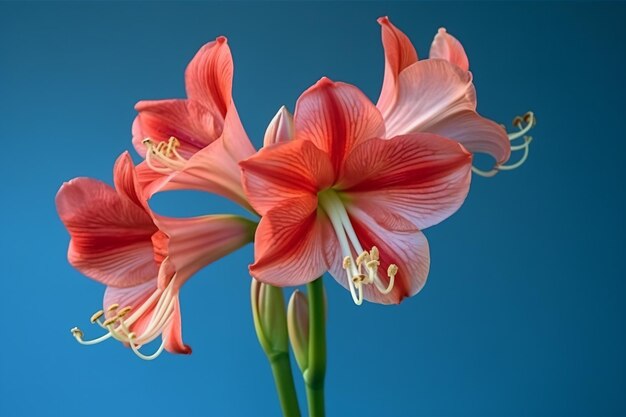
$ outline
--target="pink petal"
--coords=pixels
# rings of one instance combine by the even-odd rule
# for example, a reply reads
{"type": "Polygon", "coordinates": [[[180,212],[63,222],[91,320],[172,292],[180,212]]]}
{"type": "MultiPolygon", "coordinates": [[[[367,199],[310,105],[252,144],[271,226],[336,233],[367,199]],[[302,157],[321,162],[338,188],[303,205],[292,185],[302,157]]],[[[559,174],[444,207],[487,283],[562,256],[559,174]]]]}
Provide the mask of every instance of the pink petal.
{"type": "Polygon", "coordinates": [[[146,147],[143,142],[147,137],[156,142],[166,141],[173,137],[177,138],[181,145],[178,151],[187,158],[217,139],[221,134],[223,126],[223,116],[212,109],[196,101],[191,100],[174,99],[170,100],[148,101],[140,101],[134,107],[139,112],[132,125],[133,144],[138,153],[145,157],[146,147]]]}
{"type": "Polygon", "coordinates": [[[187,67],[185,74],[185,80],[187,95],[191,100],[195,100],[216,114],[225,117],[232,100],[233,63],[231,53],[225,37],[221,36],[214,41],[205,44],[197,53],[187,67]]]}
{"type": "MultiPolygon", "coordinates": [[[[406,297],[414,296],[424,285],[428,275],[430,263],[429,247],[425,236],[419,231],[415,229],[403,231],[395,231],[386,229],[354,203],[347,206],[350,220],[362,246],[368,250],[375,246],[379,249],[380,259],[379,276],[385,285],[389,282],[386,272],[391,263],[398,265],[398,271],[392,291],[388,294],[383,294],[373,285],[365,285],[364,298],[369,301],[382,304],[398,304],[406,297]]],[[[330,271],[334,278],[344,287],[348,288],[347,278],[342,266],[342,259],[334,258],[330,271]]]]}
{"type": "Polygon", "coordinates": [[[245,208],[250,209],[243,190],[239,165],[240,161],[254,154],[255,150],[244,131],[234,106],[232,105],[227,115],[222,136],[192,156],[181,171],[175,171],[168,175],[159,174],[153,171],[144,163],[137,165],[137,171],[141,187],[146,195],[151,196],[157,192],[172,190],[197,190],[217,194],[233,200],[245,208]]]}
{"type": "Polygon", "coordinates": [[[156,275],[149,280],[141,284],[125,288],[121,288],[110,286],[107,287],[104,295],[103,305],[103,309],[107,316],[107,318],[115,315],[117,313],[112,313],[108,311],[109,307],[115,304],[118,304],[120,309],[128,306],[132,308],[132,311],[137,310],[157,289],[157,284],[156,275]]]}
{"type": "Polygon", "coordinates": [[[132,159],[128,152],[123,152],[118,158],[114,166],[114,185],[119,195],[124,196],[130,200],[136,205],[143,208],[148,212],[147,199],[144,195],[132,159]]]}
{"type": "Polygon", "coordinates": [[[446,28],[440,28],[432,43],[429,56],[432,59],[444,59],[457,66],[465,71],[469,71],[469,63],[468,58],[462,45],[455,37],[447,33],[446,28]]]}
{"type": "Polygon", "coordinates": [[[182,339],[182,330],[181,319],[180,304],[178,296],[175,296],[174,302],[174,310],[173,315],[163,332],[162,336],[164,343],[164,347],[168,352],[178,354],[191,354],[192,351],[191,347],[185,344],[182,339]]]}
{"type": "Polygon", "coordinates": [[[255,263],[250,266],[250,274],[259,281],[278,286],[296,286],[310,282],[322,275],[328,268],[328,261],[329,253],[339,250],[337,241],[326,215],[321,211],[317,209],[317,196],[312,196],[285,202],[280,206],[268,212],[260,221],[255,237],[255,263]]]}
{"type": "Polygon", "coordinates": [[[383,84],[378,102],[376,106],[383,114],[392,106],[395,101],[397,93],[397,80],[400,72],[409,66],[418,61],[417,52],[408,37],[389,21],[388,17],[380,17],[377,22],[381,25],[382,40],[385,56],[385,70],[383,84]]]}
{"type": "Polygon", "coordinates": [[[336,173],[340,172],[341,165],[352,148],[362,141],[375,137],[382,137],[384,133],[383,121],[379,111],[359,89],[351,85],[339,82],[335,83],[327,78],[323,78],[303,93],[298,100],[295,113],[296,138],[311,141],[320,149],[329,154],[331,160],[336,173]]]}
{"type": "Polygon", "coordinates": [[[389,140],[375,139],[365,142],[354,150],[347,159],[343,178],[339,185],[351,206],[357,207],[388,229],[395,230],[406,229],[406,223],[401,220],[400,216],[420,229],[424,229],[440,222],[455,212],[462,204],[469,190],[471,175],[471,155],[460,145],[454,141],[430,133],[422,133],[396,137],[389,140]]]}
{"type": "MultiPolygon", "coordinates": [[[[178,290],[194,273],[209,264],[225,256],[253,240],[256,223],[241,217],[232,215],[209,215],[207,216],[180,219],[158,216],[157,223],[161,231],[169,237],[167,249],[169,259],[175,272],[174,290],[178,290]]],[[[167,284],[159,282],[159,288],[165,288],[167,284]]]]}
{"type": "Polygon", "coordinates": [[[422,60],[407,68],[400,75],[398,81],[398,93],[397,100],[384,115],[387,132],[387,137],[423,131],[428,131],[429,127],[459,112],[466,111],[474,111],[476,107],[476,96],[470,73],[464,71],[446,61],[440,60],[422,60]]]}
{"type": "Polygon", "coordinates": [[[493,157],[498,164],[503,164],[509,159],[511,151],[510,141],[504,128],[492,121],[481,116],[474,111],[466,110],[454,114],[428,127],[428,131],[457,141],[463,145],[467,150],[473,153],[484,153],[493,157]]]}
{"type": "Polygon", "coordinates": [[[286,107],[282,106],[267,127],[264,137],[264,147],[266,147],[276,143],[284,142],[292,140],[295,134],[295,129],[293,117],[286,107]]]}
{"type": "Polygon", "coordinates": [[[69,262],[84,274],[102,283],[119,287],[129,287],[145,282],[156,275],[157,267],[154,258],[151,237],[157,230],[149,214],[130,200],[117,194],[114,189],[102,182],[87,178],[77,178],[63,185],[56,196],[56,205],[60,217],[71,235],[71,240],[68,254],[69,262]]]}
{"type": "Polygon", "coordinates": [[[250,203],[259,214],[265,215],[268,211],[286,201],[296,198],[305,198],[316,195],[319,191],[332,185],[333,179],[333,169],[327,154],[319,149],[310,141],[296,140],[261,149],[258,153],[240,164],[243,172],[242,176],[246,193],[250,203]]]}

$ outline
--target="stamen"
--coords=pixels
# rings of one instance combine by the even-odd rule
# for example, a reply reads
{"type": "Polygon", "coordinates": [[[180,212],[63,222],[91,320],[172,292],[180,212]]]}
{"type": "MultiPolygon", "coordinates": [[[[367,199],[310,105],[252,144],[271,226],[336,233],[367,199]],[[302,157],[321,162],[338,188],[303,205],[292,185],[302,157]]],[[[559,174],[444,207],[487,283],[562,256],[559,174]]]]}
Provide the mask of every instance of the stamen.
{"type": "Polygon", "coordinates": [[[327,190],[319,195],[319,201],[329,218],[337,236],[344,256],[342,266],[346,272],[347,284],[355,304],[361,305],[364,297],[364,286],[374,284],[377,290],[384,294],[388,294],[393,288],[395,281],[394,277],[397,272],[397,266],[393,264],[387,269],[393,274],[388,273],[390,283],[385,286],[378,274],[378,270],[381,264],[380,259],[380,252],[376,246],[372,246],[369,252],[364,250],[353,228],[345,208],[342,202],[333,190],[327,190]],[[353,257],[355,253],[359,255],[355,258],[353,257]]]}
{"type": "Polygon", "coordinates": [[[129,344],[134,353],[140,358],[144,360],[149,361],[154,359],[158,357],[162,352],[164,348],[164,342],[163,340],[156,352],[150,355],[145,355],[139,351],[139,346],[134,343],[135,335],[134,333],[129,333],[129,344]]]}
{"type": "Polygon", "coordinates": [[[91,316],[90,321],[92,323],[94,323],[99,320],[98,319],[104,315],[104,312],[101,310],[99,310],[91,316]]]}
{"type": "Polygon", "coordinates": [[[519,129],[519,131],[507,134],[511,142],[523,137],[524,143],[517,145],[511,145],[511,151],[522,151],[524,152],[521,158],[517,162],[507,165],[496,165],[493,169],[486,171],[480,169],[472,165],[472,171],[479,176],[488,177],[494,177],[499,171],[512,170],[518,168],[527,160],[529,153],[529,146],[533,138],[525,134],[536,125],[536,119],[533,112],[529,111],[523,116],[516,116],[513,120],[512,124],[519,129]]]}
{"type": "Polygon", "coordinates": [[[159,356],[164,348],[164,341],[154,354],[147,355],[140,352],[141,346],[148,344],[162,334],[163,330],[172,319],[175,308],[176,297],[173,288],[173,279],[169,285],[163,290],[156,289],[144,303],[134,310],[130,305],[120,309],[118,304],[114,304],[108,307],[107,311],[111,313],[118,312],[104,321],[99,320],[104,316],[104,311],[100,310],[91,316],[91,323],[96,323],[107,331],[104,335],[92,340],[84,340],[84,333],[77,327],[71,329],[71,333],[78,342],[84,345],[94,345],[112,337],[121,342],[128,344],[137,356],[145,360],[152,360],[159,356]],[[130,330],[131,326],[149,311],[151,315],[149,323],[145,327],[139,336],[130,330]]]}
{"type": "Polygon", "coordinates": [[[157,172],[165,174],[170,174],[173,172],[182,170],[187,162],[187,161],[177,150],[180,146],[180,142],[176,137],[172,137],[166,142],[160,142],[157,144],[150,138],[143,139],[142,144],[147,147],[146,158],[146,162],[151,169],[157,172]]]}

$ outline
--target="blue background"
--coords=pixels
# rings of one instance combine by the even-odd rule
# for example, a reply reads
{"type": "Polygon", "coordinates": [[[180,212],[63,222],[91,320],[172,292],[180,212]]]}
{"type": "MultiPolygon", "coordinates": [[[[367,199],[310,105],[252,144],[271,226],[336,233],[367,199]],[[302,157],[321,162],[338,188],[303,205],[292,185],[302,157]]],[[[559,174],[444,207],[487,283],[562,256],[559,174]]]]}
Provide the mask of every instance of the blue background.
{"type": "MultiPolygon", "coordinates": [[[[426,232],[431,245],[432,269],[426,289],[398,307],[354,306],[348,294],[330,278],[325,278],[329,301],[327,403],[330,416],[489,415],[626,415],[626,291],[624,197],[626,58],[625,4],[556,3],[470,4],[342,4],[0,3],[0,134],[2,138],[2,258],[0,374],[0,415],[13,416],[198,415],[240,416],[280,414],[269,368],[256,341],[249,312],[247,265],[252,257],[251,245],[207,268],[188,283],[182,293],[185,341],[195,348],[192,357],[165,355],[148,364],[115,342],[79,347],[68,331],[75,324],[96,336],[87,319],[101,305],[102,285],[83,277],[66,262],[68,236],[56,214],[53,197],[62,182],[76,176],[93,176],[110,182],[112,163],[129,146],[134,103],[141,99],[183,97],[183,69],[199,47],[219,35],[228,35],[235,62],[234,98],[251,139],[259,147],[264,129],[282,103],[292,108],[299,94],[323,75],[354,83],[375,100],[382,79],[383,59],[377,16],[387,15],[412,38],[421,56],[426,57],[430,41],[440,25],[459,37],[468,51],[483,115],[508,124],[514,115],[533,109],[539,117],[529,160],[521,169],[489,179],[475,178],[469,198],[457,215],[426,232]]],[[[165,214],[184,215],[233,210],[233,205],[205,195],[178,193],[159,197],[154,206],[165,214]]]]}

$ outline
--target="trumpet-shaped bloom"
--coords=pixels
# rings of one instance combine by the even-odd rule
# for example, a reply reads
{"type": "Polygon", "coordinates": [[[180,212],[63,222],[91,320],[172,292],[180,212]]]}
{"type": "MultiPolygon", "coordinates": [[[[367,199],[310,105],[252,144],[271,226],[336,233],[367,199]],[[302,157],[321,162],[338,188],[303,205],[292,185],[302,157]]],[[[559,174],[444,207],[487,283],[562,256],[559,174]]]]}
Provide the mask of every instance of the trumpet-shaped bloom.
{"type": "Polygon", "coordinates": [[[95,340],[84,340],[82,331],[75,327],[72,332],[78,341],[84,344],[94,344],[112,337],[130,346],[137,355],[144,359],[153,359],[164,349],[173,353],[190,353],[191,349],[182,341],[179,295],[180,288],[196,271],[251,241],[255,225],[240,217],[215,215],[184,219],[169,218],[155,215],[148,206],[129,155],[125,153],[118,158],[114,168],[114,188],[100,181],[89,178],[76,178],[64,184],[57,194],[56,203],[59,214],[71,236],[68,257],[71,264],[87,276],[107,286],[104,298],[104,308],[93,315],[91,321],[104,329],[106,333],[95,340]],[[161,346],[153,355],[146,355],[139,350],[141,346],[151,342],[160,336],[162,340],[161,346]]]}
{"type": "Polygon", "coordinates": [[[492,156],[495,161],[495,169],[485,172],[474,168],[474,172],[488,176],[495,174],[500,170],[512,169],[520,165],[526,158],[531,137],[523,137],[535,122],[533,114],[529,113],[523,118],[516,118],[514,122],[519,131],[508,135],[503,127],[479,115],[476,110],[477,104],[476,93],[469,70],[469,61],[461,43],[443,28],[439,30],[433,41],[430,52],[430,59],[418,60],[418,55],[409,38],[389,21],[386,16],[378,20],[382,28],[382,39],[385,55],[385,70],[382,88],[377,106],[383,115],[388,136],[392,136],[420,132],[430,132],[458,141],[468,150],[473,153],[483,153],[492,156]],[[511,150],[524,150],[522,161],[512,165],[505,165],[511,154],[511,150]],[[520,138],[525,138],[523,144],[511,146],[511,141],[520,138]]]}
{"type": "Polygon", "coordinates": [[[185,73],[185,85],[188,98],[139,102],[135,107],[138,112],[132,128],[134,147],[147,161],[138,168],[142,184],[150,195],[154,192],[175,189],[196,189],[222,195],[248,208],[241,184],[238,163],[255,152],[243,128],[232,98],[232,85],[234,68],[231,53],[225,37],[218,37],[215,41],[204,45],[190,62],[185,73]]]}
{"type": "Polygon", "coordinates": [[[456,142],[428,132],[386,138],[384,121],[379,111],[356,87],[324,78],[299,97],[293,121],[281,110],[268,129],[265,143],[273,143],[241,163],[246,194],[253,208],[262,215],[255,237],[255,262],[250,267],[251,275],[261,281],[280,286],[298,285],[312,281],[328,270],[350,292],[357,305],[364,299],[381,303],[396,303],[420,290],[426,279],[429,267],[428,243],[420,230],[444,220],[459,208],[467,194],[470,181],[471,154],[456,142]],[[278,135],[272,132],[292,132],[294,136],[278,135]],[[290,129],[278,129],[281,122],[290,129]]]}

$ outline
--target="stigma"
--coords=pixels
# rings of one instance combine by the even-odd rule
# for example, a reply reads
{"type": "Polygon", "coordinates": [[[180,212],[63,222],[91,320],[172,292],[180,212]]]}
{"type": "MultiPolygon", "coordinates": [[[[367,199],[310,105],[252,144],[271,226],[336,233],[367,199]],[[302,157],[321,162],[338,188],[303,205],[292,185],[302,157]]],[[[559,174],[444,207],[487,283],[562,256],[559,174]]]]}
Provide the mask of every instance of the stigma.
{"type": "Polygon", "coordinates": [[[387,284],[379,275],[380,264],[380,254],[377,246],[372,246],[369,251],[364,250],[355,232],[343,203],[334,190],[326,190],[319,194],[319,203],[329,218],[337,237],[342,251],[343,259],[342,267],[346,273],[347,284],[355,305],[361,305],[364,298],[364,290],[367,285],[372,285],[382,294],[388,294],[393,290],[398,267],[392,263],[387,267],[387,284]]]}
{"type": "Polygon", "coordinates": [[[108,339],[113,338],[131,347],[132,351],[140,358],[144,360],[153,360],[161,354],[164,348],[164,340],[154,353],[147,355],[140,351],[142,346],[151,342],[161,335],[164,329],[172,319],[175,307],[175,297],[171,281],[165,290],[156,289],[147,300],[135,308],[128,306],[120,308],[119,304],[112,304],[105,309],[97,311],[90,317],[90,322],[97,325],[107,332],[96,339],[85,340],[83,331],[77,327],[71,328],[71,333],[78,342],[83,345],[92,345],[100,343],[108,339]],[[140,319],[147,320],[149,316],[148,325],[142,325],[140,330],[135,329],[136,325],[140,319]]]}
{"type": "Polygon", "coordinates": [[[180,147],[180,141],[174,137],[170,137],[168,141],[162,141],[157,143],[150,138],[143,139],[142,143],[146,148],[146,162],[151,169],[157,172],[165,174],[170,174],[183,169],[187,161],[178,151],[180,147]]]}
{"type": "Polygon", "coordinates": [[[517,152],[521,151],[522,155],[517,162],[510,164],[497,164],[493,169],[486,171],[480,169],[472,165],[472,171],[476,174],[485,177],[492,177],[501,171],[512,170],[520,167],[527,160],[529,153],[529,146],[533,138],[527,134],[536,124],[536,119],[533,112],[529,111],[524,116],[516,116],[513,120],[512,125],[519,130],[507,134],[510,142],[511,142],[511,152],[517,152]],[[522,143],[517,143],[521,139],[522,143]]]}

